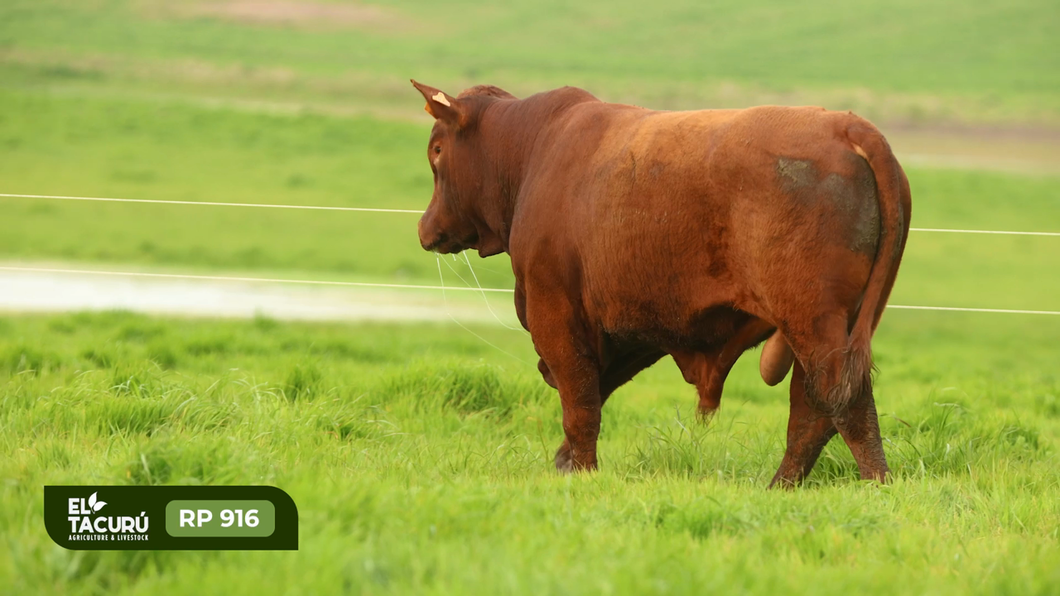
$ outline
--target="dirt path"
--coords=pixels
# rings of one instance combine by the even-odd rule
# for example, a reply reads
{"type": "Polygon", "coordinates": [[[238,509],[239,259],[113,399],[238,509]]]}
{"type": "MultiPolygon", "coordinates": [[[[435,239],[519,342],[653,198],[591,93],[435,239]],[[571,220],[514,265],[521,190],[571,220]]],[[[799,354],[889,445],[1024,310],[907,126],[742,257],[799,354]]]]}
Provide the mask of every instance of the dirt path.
{"type": "MultiPolygon", "coordinates": [[[[451,315],[461,322],[500,324],[489,311],[481,294],[466,292],[456,295],[450,292],[445,303],[438,291],[418,291],[303,287],[281,284],[187,280],[173,280],[49,273],[0,271],[0,312],[60,312],[90,310],[126,310],[143,313],[195,317],[247,318],[260,315],[278,319],[305,320],[449,321],[451,315]]],[[[509,296],[489,296],[489,304],[505,324],[517,325],[509,296]]]]}
{"type": "Polygon", "coordinates": [[[938,127],[932,128],[907,128],[882,126],[884,131],[898,158],[904,165],[931,168],[997,171],[1018,173],[1060,175],[1060,135],[1053,130],[1034,131],[1020,128],[1002,129],[967,129],[938,127]]]}

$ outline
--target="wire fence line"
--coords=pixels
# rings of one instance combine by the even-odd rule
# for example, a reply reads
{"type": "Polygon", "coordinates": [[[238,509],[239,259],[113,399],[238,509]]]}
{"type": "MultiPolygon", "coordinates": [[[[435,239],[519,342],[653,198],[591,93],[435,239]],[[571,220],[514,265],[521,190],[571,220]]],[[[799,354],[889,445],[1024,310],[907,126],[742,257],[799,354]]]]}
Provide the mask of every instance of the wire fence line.
{"type": "Polygon", "coordinates": [[[1032,310],[1008,309],[978,308],[954,307],[925,306],[905,305],[894,305],[888,304],[886,308],[891,309],[920,310],[937,311],[966,312],[1014,314],[1051,315],[1060,316],[1060,311],[1032,310]]]}
{"type": "MultiPolygon", "coordinates": [[[[428,290],[436,290],[444,292],[457,291],[503,293],[512,294],[515,290],[499,288],[464,287],[403,284],[396,284],[293,279],[206,275],[135,272],[33,267],[0,266],[0,271],[68,274],[175,279],[253,283],[270,283],[380,288],[428,290]]],[[[887,309],[894,309],[934,311],[1060,316],[1060,311],[931,306],[887,304],[887,309]]]]}
{"type": "Polygon", "coordinates": [[[383,208],[369,208],[325,206],[269,204],[244,203],[164,200],[87,197],[40,195],[0,193],[0,197],[86,201],[153,204],[186,205],[262,208],[306,210],[331,211],[364,212],[423,214],[422,210],[395,209],[383,208]]]}
{"type": "MultiPolygon", "coordinates": [[[[1,271],[136,277],[254,283],[272,283],[376,288],[512,293],[511,289],[473,287],[464,287],[315,280],[230,276],[156,273],[32,267],[0,266],[1,271]]],[[[422,210],[300,205],[191,201],[94,197],[0,193],[0,197],[102,202],[255,208],[412,214],[421,215],[422,210]]],[[[1055,316],[1060,315],[1059,311],[903,305],[887,305],[892,309],[1013,314],[1048,315],[1055,316]]],[[[909,228],[917,232],[1009,235],[1059,237],[1060,232],[1044,232],[954,229],[942,228],[909,228]]]]}
{"type": "Polygon", "coordinates": [[[921,232],[944,233],[982,234],[1011,235],[1036,236],[1056,237],[1060,237],[1060,232],[1040,232],[1018,231],[975,230],[955,229],[927,228],[919,228],[911,227],[909,231],[921,232]]]}
{"type": "Polygon", "coordinates": [[[213,281],[260,283],[273,283],[357,287],[407,289],[481,292],[514,293],[512,289],[457,287],[447,287],[428,285],[400,284],[315,280],[207,275],[177,274],[119,271],[109,271],[55,268],[6,266],[0,266],[0,271],[47,273],[135,277],[213,281]]]}
{"type": "MultiPolygon", "coordinates": [[[[0,197],[58,200],[87,201],[125,203],[154,204],[255,208],[358,212],[393,213],[422,215],[422,210],[406,209],[374,208],[301,205],[192,201],[140,199],[45,195],[0,193],[0,197]]],[[[914,232],[937,233],[984,234],[1053,237],[1060,237],[1060,232],[952,229],[946,228],[921,228],[913,227],[909,229],[914,232]]]]}

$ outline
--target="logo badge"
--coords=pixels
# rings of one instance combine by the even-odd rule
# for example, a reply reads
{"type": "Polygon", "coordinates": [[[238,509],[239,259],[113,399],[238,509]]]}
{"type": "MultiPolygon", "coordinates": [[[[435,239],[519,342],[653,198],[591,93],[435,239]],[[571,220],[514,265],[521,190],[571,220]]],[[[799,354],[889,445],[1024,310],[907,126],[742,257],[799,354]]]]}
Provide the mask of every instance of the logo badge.
{"type": "Polygon", "coordinates": [[[297,550],[298,525],[296,504],[283,490],[267,486],[45,486],[44,516],[47,532],[54,542],[65,548],[75,550],[297,550]]]}
{"type": "Polygon", "coordinates": [[[113,541],[148,540],[149,520],[143,510],[138,516],[117,516],[97,515],[108,503],[98,499],[98,491],[91,494],[87,499],[74,497],[67,499],[67,510],[70,527],[67,539],[71,542],[84,541],[113,541]]]}

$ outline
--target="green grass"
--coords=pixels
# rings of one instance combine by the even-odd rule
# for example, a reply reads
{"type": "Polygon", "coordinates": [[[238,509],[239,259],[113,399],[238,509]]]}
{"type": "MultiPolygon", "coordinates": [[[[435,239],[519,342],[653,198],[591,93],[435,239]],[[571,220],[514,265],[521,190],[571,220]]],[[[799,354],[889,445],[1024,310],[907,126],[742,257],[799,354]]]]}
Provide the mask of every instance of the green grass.
{"type": "MultiPolygon", "coordinates": [[[[118,313],[0,318],[0,446],[7,455],[0,463],[0,583],[20,593],[293,593],[345,591],[359,593],[669,593],[724,589],[760,593],[813,590],[820,593],[1051,593],[1059,577],[1060,479],[1055,463],[1060,440],[1060,379],[1055,372],[1057,325],[1030,318],[893,312],[874,342],[880,373],[876,386],[886,450],[896,479],[889,487],[862,482],[842,441],[831,443],[805,487],[789,493],[764,490],[781,456],[787,411],[785,389],[767,387],[758,379],[754,354],[739,364],[728,384],[721,411],[707,427],[694,422],[694,393],[667,359],[615,394],[605,409],[600,473],[561,478],[552,470],[551,455],[561,439],[558,400],[529,364],[507,357],[460,329],[445,326],[311,325],[257,321],[169,321],[118,313]],[[287,490],[301,512],[299,552],[64,552],[43,531],[40,486],[58,483],[143,484],[273,484],[287,490]]],[[[522,360],[532,361],[528,339],[493,327],[475,330],[522,360]]]]}
{"type": "Polygon", "coordinates": [[[859,3],[841,6],[822,0],[795,4],[779,1],[705,3],[671,0],[651,5],[631,1],[492,5],[470,2],[435,4],[406,0],[380,5],[387,16],[384,23],[321,21],[292,25],[254,23],[196,13],[196,2],[32,0],[8,0],[0,10],[0,70],[9,85],[50,88],[78,94],[115,91],[304,102],[358,109],[392,110],[420,103],[407,89],[407,78],[416,76],[440,87],[492,82],[522,93],[568,84],[590,87],[614,98],[665,107],[732,105],[769,97],[820,98],[841,108],[854,107],[877,117],[1021,122],[1060,121],[1060,57],[1052,27],[1060,15],[1056,4],[1043,0],[998,2],[946,0],[859,3]]]}

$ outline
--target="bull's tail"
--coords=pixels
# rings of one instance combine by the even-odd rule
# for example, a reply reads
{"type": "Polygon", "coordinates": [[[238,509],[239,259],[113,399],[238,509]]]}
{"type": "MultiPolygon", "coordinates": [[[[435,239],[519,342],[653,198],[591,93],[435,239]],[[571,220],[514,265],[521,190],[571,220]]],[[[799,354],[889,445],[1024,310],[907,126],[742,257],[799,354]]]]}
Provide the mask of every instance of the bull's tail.
{"type": "Polygon", "coordinates": [[[871,339],[876,325],[886,304],[904,248],[908,214],[903,199],[903,192],[907,193],[904,175],[885,138],[876,128],[867,122],[859,119],[847,129],[847,136],[853,150],[867,161],[875,176],[880,217],[880,233],[875,257],[856,318],[849,335],[846,347],[838,355],[840,360],[837,378],[831,375],[832,383],[824,395],[812,389],[822,388],[815,381],[821,378],[812,371],[808,371],[807,380],[818,387],[808,387],[819,406],[836,413],[843,413],[851,401],[871,388],[873,367],[871,348],[871,339]]]}

